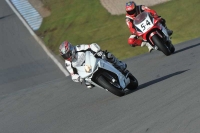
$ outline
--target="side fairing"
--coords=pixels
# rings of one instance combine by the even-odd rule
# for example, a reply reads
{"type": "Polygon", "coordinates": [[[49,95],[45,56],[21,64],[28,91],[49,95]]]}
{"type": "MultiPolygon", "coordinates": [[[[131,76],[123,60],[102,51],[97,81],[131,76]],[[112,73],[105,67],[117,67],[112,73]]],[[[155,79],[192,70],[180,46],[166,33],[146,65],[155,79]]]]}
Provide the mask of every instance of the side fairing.
{"type": "Polygon", "coordinates": [[[103,60],[101,60],[98,62],[98,66],[101,68],[116,74],[118,76],[120,85],[123,89],[130,83],[130,79],[125,77],[121,72],[114,67],[113,66],[113,65],[103,60]]]}
{"type": "Polygon", "coordinates": [[[85,54],[85,62],[82,66],[78,66],[76,67],[77,71],[81,78],[86,79],[87,79],[87,81],[93,82],[90,80],[95,72],[98,71],[98,68],[102,68],[103,69],[111,72],[116,74],[118,77],[120,85],[123,89],[130,83],[130,79],[125,77],[120,71],[116,69],[113,65],[106,61],[101,59],[95,58],[93,54],[91,52],[87,51],[85,54]]]}

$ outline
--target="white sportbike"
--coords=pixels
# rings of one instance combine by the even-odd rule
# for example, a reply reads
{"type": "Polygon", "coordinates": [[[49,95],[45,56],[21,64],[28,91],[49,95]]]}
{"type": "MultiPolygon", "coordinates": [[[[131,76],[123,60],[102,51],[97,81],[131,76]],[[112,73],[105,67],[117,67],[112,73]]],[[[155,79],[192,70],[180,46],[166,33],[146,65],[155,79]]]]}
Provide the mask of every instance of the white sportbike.
{"type": "Polygon", "coordinates": [[[93,54],[89,51],[88,50],[85,54],[85,62],[82,66],[78,66],[76,67],[77,71],[80,76],[81,79],[83,79],[88,82],[95,86],[106,90],[114,94],[114,95],[121,96],[125,95],[128,90],[133,90],[137,88],[138,86],[138,81],[127,69],[126,72],[122,73],[118,70],[110,63],[107,61],[100,58],[96,58],[94,54],[93,54]]]}

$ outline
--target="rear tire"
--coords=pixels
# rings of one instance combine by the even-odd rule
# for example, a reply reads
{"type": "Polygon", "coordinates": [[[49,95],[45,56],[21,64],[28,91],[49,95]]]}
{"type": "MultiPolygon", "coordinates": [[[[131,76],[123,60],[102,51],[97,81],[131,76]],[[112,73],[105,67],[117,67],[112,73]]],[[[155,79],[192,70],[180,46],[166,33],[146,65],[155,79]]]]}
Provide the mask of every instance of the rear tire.
{"type": "Polygon", "coordinates": [[[125,92],[120,88],[118,88],[111,84],[110,82],[113,82],[111,81],[106,80],[102,75],[100,76],[99,76],[97,80],[100,85],[101,86],[106,89],[110,92],[114,94],[115,95],[119,96],[120,97],[125,95],[125,92]]]}
{"type": "Polygon", "coordinates": [[[127,89],[132,90],[136,89],[138,86],[138,80],[131,74],[130,73],[128,77],[130,78],[130,82],[128,86],[127,85],[127,89]]]}
{"type": "Polygon", "coordinates": [[[171,48],[170,49],[171,53],[174,53],[175,51],[175,46],[174,48],[173,44],[171,44],[171,48]]]}
{"type": "Polygon", "coordinates": [[[171,54],[175,52],[175,48],[173,44],[172,45],[171,41],[168,41],[167,44],[167,46],[170,50],[171,54]]]}
{"type": "Polygon", "coordinates": [[[166,56],[169,56],[171,53],[167,46],[165,44],[163,40],[156,34],[152,37],[152,40],[156,46],[157,46],[159,50],[163,52],[166,56]]]}

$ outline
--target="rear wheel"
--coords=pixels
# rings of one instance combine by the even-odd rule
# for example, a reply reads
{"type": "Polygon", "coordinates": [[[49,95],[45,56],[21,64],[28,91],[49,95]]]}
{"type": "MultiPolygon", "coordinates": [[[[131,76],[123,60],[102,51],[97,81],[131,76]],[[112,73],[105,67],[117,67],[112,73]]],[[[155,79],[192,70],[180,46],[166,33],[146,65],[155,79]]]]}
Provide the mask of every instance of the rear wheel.
{"type": "Polygon", "coordinates": [[[170,55],[171,53],[168,47],[166,46],[164,41],[163,41],[156,33],[152,38],[153,41],[156,46],[157,46],[159,50],[163,52],[166,56],[170,55]]]}
{"type": "Polygon", "coordinates": [[[175,48],[173,44],[170,42],[172,41],[168,41],[167,44],[168,49],[169,48],[171,53],[174,53],[175,52],[175,48]]]}
{"type": "Polygon", "coordinates": [[[120,96],[120,97],[125,95],[125,93],[120,86],[118,82],[109,81],[109,79],[106,79],[104,76],[100,75],[97,80],[100,85],[104,88],[107,89],[107,90],[115,95],[120,96]]]}
{"type": "Polygon", "coordinates": [[[127,89],[132,90],[136,89],[138,86],[138,81],[130,72],[128,77],[130,78],[130,82],[128,86],[127,85],[127,89]]]}
{"type": "Polygon", "coordinates": [[[171,48],[170,49],[171,53],[174,53],[175,51],[175,46],[174,48],[173,44],[171,44],[171,48]]]}

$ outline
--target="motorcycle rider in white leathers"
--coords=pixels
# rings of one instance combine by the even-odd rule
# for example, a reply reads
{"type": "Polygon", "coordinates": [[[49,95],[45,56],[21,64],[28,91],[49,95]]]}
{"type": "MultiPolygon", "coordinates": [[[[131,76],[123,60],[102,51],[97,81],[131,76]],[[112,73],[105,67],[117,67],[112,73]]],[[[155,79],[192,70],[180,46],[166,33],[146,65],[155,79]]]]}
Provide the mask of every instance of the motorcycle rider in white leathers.
{"type": "MultiPolygon", "coordinates": [[[[120,71],[122,72],[125,71],[125,70],[127,66],[126,64],[120,61],[113,55],[110,52],[104,51],[101,50],[99,45],[95,43],[89,44],[83,44],[75,46],[73,46],[70,42],[66,41],[65,41],[60,45],[59,50],[61,55],[65,60],[65,65],[72,78],[73,81],[76,82],[81,82],[84,80],[79,78],[81,77],[78,74],[76,69],[75,68],[76,66],[80,66],[84,64],[85,58],[85,52],[87,51],[91,51],[96,57],[104,59],[111,63],[112,65],[120,71]]],[[[95,87],[89,83],[88,83],[85,81],[87,88],[90,88],[95,87]]]]}

